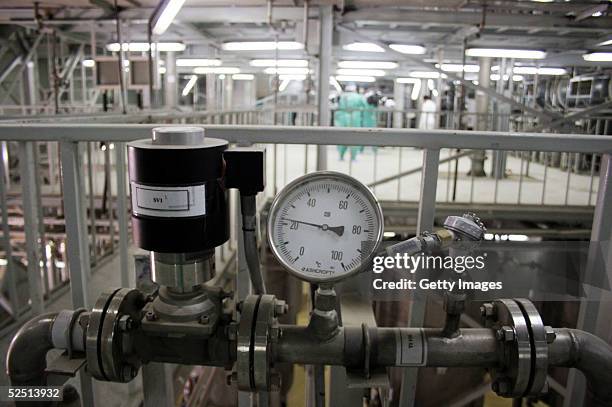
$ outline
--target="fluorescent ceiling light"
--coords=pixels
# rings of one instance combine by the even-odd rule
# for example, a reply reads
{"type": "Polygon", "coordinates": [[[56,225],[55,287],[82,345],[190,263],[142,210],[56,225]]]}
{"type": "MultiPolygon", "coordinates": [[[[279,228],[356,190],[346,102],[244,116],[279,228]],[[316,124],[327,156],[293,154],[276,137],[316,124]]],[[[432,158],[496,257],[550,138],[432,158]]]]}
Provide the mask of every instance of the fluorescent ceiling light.
{"type": "Polygon", "coordinates": [[[348,51],[365,52],[375,52],[379,53],[384,52],[383,48],[373,43],[361,42],[355,42],[348,44],[344,44],[343,49],[348,51]]]}
{"type": "Polygon", "coordinates": [[[517,74],[532,75],[538,74],[539,75],[563,75],[567,73],[566,69],[560,68],[552,68],[540,67],[540,68],[528,66],[518,66],[513,68],[513,73],[517,74]]]}
{"type": "Polygon", "coordinates": [[[390,61],[362,61],[349,60],[345,61],[341,61],[337,64],[339,68],[354,69],[394,69],[398,67],[398,63],[390,61]]]}
{"type": "MultiPolygon", "coordinates": [[[[523,81],[524,77],[520,75],[513,75],[512,79],[514,80],[512,81],[523,81]]],[[[490,77],[491,80],[496,81],[500,80],[500,75],[498,74],[492,74],[490,77]]],[[[506,74],[503,76],[503,80],[507,80],[509,79],[509,75],[506,74]]]]}
{"type": "Polygon", "coordinates": [[[180,58],[176,60],[176,66],[183,67],[211,66],[220,66],[222,63],[220,59],[208,59],[196,58],[190,59],[184,58],[180,58]]]}
{"type": "Polygon", "coordinates": [[[222,44],[222,48],[227,51],[248,51],[271,50],[296,50],[303,49],[303,44],[298,42],[292,41],[281,41],[277,42],[271,41],[251,41],[249,42],[227,42],[222,44]]]}
{"type": "Polygon", "coordinates": [[[595,52],[591,53],[583,54],[582,56],[585,61],[594,62],[608,62],[612,61],[612,52],[595,52]]]}
{"type": "Polygon", "coordinates": [[[542,59],[546,57],[546,52],[538,50],[528,50],[506,49],[482,48],[470,48],[466,50],[466,55],[474,57],[483,57],[504,58],[527,59],[542,59]]]}
{"type": "Polygon", "coordinates": [[[369,69],[338,69],[337,72],[339,75],[352,76],[385,76],[385,71],[381,70],[369,69]]]}
{"type": "MultiPolygon", "coordinates": [[[[162,52],[179,52],[184,51],[186,47],[184,44],[176,42],[160,42],[158,43],[153,43],[152,46],[153,50],[157,49],[162,52]]],[[[145,42],[131,42],[129,43],[123,43],[121,47],[123,51],[140,52],[145,52],[149,51],[149,44],[145,42]]],[[[120,49],[119,43],[111,43],[106,46],[108,51],[114,52],[118,52],[120,49]]]]}
{"type": "Polygon", "coordinates": [[[256,67],[308,67],[308,60],[302,59],[277,59],[279,60],[271,59],[254,59],[249,62],[250,65],[256,67]]]}
{"type": "Polygon", "coordinates": [[[593,13],[592,16],[593,17],[599,17],[603,15],[603,12],[601,11],[597,11],[593,13]]]}
{"type": "Polygon", "coordinates": [[[436,79],[440,77],[444,78],[448,77],[444,74],[440,74],[439,72],[435,71],[414,71],[409,74],[409,76],[414,78],[429,79],[436,79]]]}
{"type": "Polygon", "coordinates": [[[612,39],[608,40],[607,40],[597,44],[597,46],[605,46],[612,45],[612,39]]]}
{"type": "Polygon", "coordinates": [[[196,74],[236,74],[240,72],[240,69],[237,67],[197,67],[192,71],[196,74]]]}
{"type": "Polygon", "coordinates": [[[375,81],[375,77],[371,76],[360,76],[340,75],[336,75],[336,80],[340,82],[373,82],[375,81]]]}
{"type": "Polygon", "coordinates": [[[450,72],[460,72],[464,71],[466,72],[475,73],[479,72],[479,66],[474,64],[463,65],[461,64],[442,64],[439,66],[443,71],[450,72]]]}
{"type": "Polygon", "coordinates": [[[197,79],[197,75],[192,75],[186,85],[182,92],[182,96],[187,96],[194,86],[198,78],[197,79]]]}
{"type": "Polygon", "coordinates": [[[166,0],[162,6],[161,12],[155,22],[152,31],[156,35],[160,35],[164,33],[172,22],[178,13],[185,2],[185,0],[166,0]]]}
{"type": "Polygon", "coordinates": [[[545,3],[549,3],[554,1],[556,0],[530,0],[534,2],[545,3]]]}
{"type": "Polygon", "coordinates": [[[283,81],[288,80],[295,80],[302,81],[306,79],[306,75],[286,74],[283,74],[279,75],[279,80],[283,81]]]}
{"type": "Polygon", "coordinates": [[[392,44],[388,46],[394,50],[403,54],[423,54],[426,52],[426,48],[422,46],[418,45],[398,44],[392,44]]]}
{"type": "Polygon", "coordinates": [[[254,75],[252,74],[235,74],[231,76],[233,80],[242,81],[249,81],[254,79],[254,75]]]}
{"type": "Polygon", "coordinates": [[[82,65],[87,68],[93,68],[95,65],[95,61],[92,59],[86,59],[82,61],[82,65]]]}
{"type": "Polygon", "coordinates": [[[288,75],[296,74],[297,75],[305,75],[309,73],[309,69],[307,68],[303,68],[281,67],[277,68],[273,67],[269,67],[265,69],[264,68],[264,73],[273,75],[277,74],[288,75]]]}
{"type": "Polygon", "coordinates": [[[421,80],[416,78],[411,78],[401,77],[396,79],[396,82],[402,84],[412,84],[413,86],[411,93],[411,100],[417,100],[420,94],[421,86],[421,80]]]}

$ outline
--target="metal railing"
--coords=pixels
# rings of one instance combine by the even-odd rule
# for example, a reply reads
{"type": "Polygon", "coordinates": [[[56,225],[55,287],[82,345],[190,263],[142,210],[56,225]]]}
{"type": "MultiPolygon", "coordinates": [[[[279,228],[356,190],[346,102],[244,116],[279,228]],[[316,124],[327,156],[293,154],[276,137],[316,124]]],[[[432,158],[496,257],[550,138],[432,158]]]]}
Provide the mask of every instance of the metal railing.
{"type": "MultiPolygon", "coordinates": [[[[603,175],[594,186],[595,176],[589,178],[592,186],[589,196],[596,203],[592,240],[609,238],[612,230],[606,211],[612,204],[612,180],[610,162],[612,151],[612,138],[588,135],[401,129],[366,129],[286,126],[252,126],[204,125],[207,137],[223,138],[236,145],[264,145],[268,151],[268,181],[266,190],[261,199],[275,194],[279,188],[296,176],[316,169],[316,146],[357,145],[384,148],[400,153],[409,151],[419,159],[410,165],[417,169],[395,180],[401,191],[415,190],[414,197],[418,202],[417,232],[433,229],[436,204],[446,187],[439,182],[441,170],[446,165],[461,161],[474,151],[520,151],[530,154],[546,151],[550,154],[565,153],[569,156],[584,154],[601,157],[599,171],[603,175]],[[413,173],[419,181],[409,182],[413,173]],[[296,152],[304,152],[302,157],[297,159],[296,152]],[[446,154],[441,151],[453,151],[452,155],[446,154]]],[[[87,199],[94,191],[86,186],[86,148],[105,142],[109,155],[112,142],[116,185],[116,216],[122,285],[133,285],[128,266],[129,224],[126,173],[126,142],[150,137],[151,129],[159,124],[122,124],[32,123],[28,124],[0,124],[0,142],[18,142],[20,152],[21,194],[24,210],[29,300],[32,313],[40,313],[45,309],[44,292],[41,277],[44,273],[40,237],[41,231],[36,223],[41,219],[40,200],[37,190],[37,162],[33,159],[39,143],[56,143],[61,154],[61,185],[66,238],[65,264],[69,273],[72,307],[90,307],[92,302],[88,295],[88,282],[91,277],[91,238],[87,199]]],[[[15,282],[21,276],[10,255],[12,233],[8,226],[5,173],[0,175],[3,245],[7,251],[7,273],[10,295],[16,294],[15,282]]],[[[230,203],[232,231],[230,242],[217,250],[217,260],[233,261],[232,253],[237,247],[238,230],[236,196],[232,191],[230,203]]],[[[423,319],[424,307],[415,302],[411,312],[411,325],[418,326],[423,319]]],[[[345,167],[338,170],[350,173],[367,182],[359,166],[345,162],[345,167]]],[[[590,309],[587,320],[597,320],[596,310],[590,309]]],[[[375,186],[380,197],[385,182],[375,186]]],[[[480,194],[475,183],[470,193],[475,196],[480,194]]],[[[5,168],[4,155],[0,155],[0,168],[5,168]]]]}
{"type": "MultiPolygon", "coordinates": [[[[369,128],[365,129],[296,127],[242,127],[249,124],[314,125],[316,117],[312,109],[294,109],[286,107],[269,110],[242,110],[218,112],[183,112],[153,111],[140,115],[119,115],[115,114],[62,116],[53,118],[66,124],[51,124],[48,117],[23,118],[23,122],[4,122],[0,127],[3,142],[0,163],[4,173],[2,212],[5,216],[3,250],[0,259],[8,268],[27,267],[30,277],[39,272],[44,276],[39,289],[36,278],[28,280],[31,291],[36,292],[35,298],[21,299],[12,305],[18,309],[30,301],[28,308],[39,309],[44,300],[69,282],[65,236],[69,238],[70,219],[65,171],[59,172],[59,165],[66,166],[65,140],[78,140],[78,193],[83,199],[85,221],[81,226],[87,239],[81,244],[88,248],[88,267],[123,248],[122,243],[129,233],[127,221],[121,221],[127,212],[125,197],[125,142],[137,137],[115,137],[126,132],[147,138],[146,130],[160,124],[191,124],[206,125],[209,137],[220,131],[226,139],[233,131],[236,143],[256,143],[262,141],[268,152],[267,187],[259,202],[264,202],[294,178],[317,169],[317,145],[328,145],[327,169],[347,173],[370,185],[380,200],[423,204],[423,182],[435,178],[436,192],[429,189],[437,203],[535,205],[592,207],[598,194],[602,156],[609,139],[595,135],[555,135],[433,130],[369,128]],[[472,156],[480,157],[487,176],[482,177],[473,170],[472,156]],[[101,124],[107,121],[144,122],[154,121],[158,124],[101,124]],[[338,155],[346,148],[344,161],[334,157],[338,146],[338,155]],[[495,175],[495,166],[501,162],[504,171],[495,175]],[[473,144],[475,140],[495,140],[481,145],[473,144]],[[101,123],[96,125],[71,124],[84,121],[101,123]],[[266,142],[266,134],[282,134],[266,142]],[[432,158],[431,146],[436,150],[436,160],[432,158]],[[593,148],[580,148],[594,142],[593,148]],[[357,161],[349,159],[354,152],[357,161]]],[[[220,259],[231,259],[235,245],[233,241],[220,249],[220,259]]],[[[381,111],[379,115],[407,115],[415,112],[381,111]]],[[[599,128],[606,122],[601,118],[595,118],[599,128]]],[[[11,292],[14,284],[3,278],[11,292]]]]}

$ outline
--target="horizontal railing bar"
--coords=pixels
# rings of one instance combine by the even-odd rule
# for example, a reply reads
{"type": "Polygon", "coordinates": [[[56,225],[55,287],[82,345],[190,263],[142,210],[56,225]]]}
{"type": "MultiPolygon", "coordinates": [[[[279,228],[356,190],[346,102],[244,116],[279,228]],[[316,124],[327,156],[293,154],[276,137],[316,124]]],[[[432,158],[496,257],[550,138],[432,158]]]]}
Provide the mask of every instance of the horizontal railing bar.
{"type": "MultiPolygon", "coordinates": [[[[597,153],[612,153],[612,137],[589,135],[533,133],[520,133],[485,131],[437,130],[405,129],[281,126],[200,125],[206,129],[207,137],[221,138],[233,142],[295,144],[384,146],[410,147],[436,149],[445,148],[507,150],[597,153]]],[[[152,128],[162,126],[185,126],[181,124],[82,124],[71,123],[47,124],[0,124],[0,141],[110,141],[123,142],[150,137],[152,128]]]]}

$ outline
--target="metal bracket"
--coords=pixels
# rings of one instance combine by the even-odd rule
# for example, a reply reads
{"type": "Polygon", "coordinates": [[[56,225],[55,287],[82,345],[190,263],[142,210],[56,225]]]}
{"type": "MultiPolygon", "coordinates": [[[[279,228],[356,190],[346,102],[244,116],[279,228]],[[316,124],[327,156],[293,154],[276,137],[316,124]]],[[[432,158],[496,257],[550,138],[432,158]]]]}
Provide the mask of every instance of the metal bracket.
{"type": "Polygon", "coordinates": [[[45,371],[48,375],[53,374],[64,376],[68,376],[72,377],[76,376],[77,372],[85,365],[86,361],[85,355],[83,353],[82,357],[70,358],[67,351],[65,351],[56,358],[51,361],[46,367],[45,371]]]}

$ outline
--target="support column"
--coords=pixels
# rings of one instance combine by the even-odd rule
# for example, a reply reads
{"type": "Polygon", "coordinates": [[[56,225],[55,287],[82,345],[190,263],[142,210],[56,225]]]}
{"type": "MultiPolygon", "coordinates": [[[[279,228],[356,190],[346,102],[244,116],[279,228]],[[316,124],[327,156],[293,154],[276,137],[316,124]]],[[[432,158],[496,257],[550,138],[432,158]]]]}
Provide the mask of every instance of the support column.
{"type": "MultiPolygon", "coordinates": [[[[318,97],[318,120],[319,126],[330,126],[329,94],[329,82],[331,66],[333,27],[333,6],[319,6],[320,24],[319,47],[318,97]]],[[[327,145],[319,145],[317,148],[317,170],[327,170],[327,145]]]]}
{"type": "MultiPolygon", "coordinates": [[[[494,123],[491,119],[491,125],[495,127],[497,131],[509,132],[509,119],[511,111],[511,106],[507,104],[496,101],[495,103],[496,107],[495,112],[497,116],[496,121],[496,127],[494,123]]],[[[506,151],[494,150],[492,153],[492,172],[491,176],[497,179],[501,179],[505,177],[506,161],[506,151]]],[[[506,86],[505,75],[508,75],[508,81],[510,89],[512,85],[512,69],[508,70],[508,66],[506,63],[506,58],[502,58],[501,60],[499,72],[500,78],[497,83],[496,89],[497,93],[512,97],[511,89],[509,92],[505,90],[506,86]]],[[[512,59],[510,62],[510,68],[512,68],[512,59]]]]}
{"type": "Polygon", "coordinates": [[[223,110],[228,111],[233,109],[233,80],[230,75],[225,75],[225,77],[223,80],[223,110]]]}
{"type": "Polygon", "coordinates": [[[393,114],[393,128],[403,128],[404,119],[405,101],[405,91],[406,87],[405,84],[394,82],[394,91],[395,111],[393,114]]]}
{"type": "Polygon", "coordinates": [[[210,111],[209,112],[217,110],[216,107],[216,78],[215,74],[207,74],[206,77],[206,111],[210,111]]]}
{"type": "Polygon", "coordinates": [[[165,107],[171,109],[177,107],[178,103],[178,80],[176,70],[176,57],[175,52],[167,52],[165,66],[166,70],[165,77],[165,107]]]}
{"type": "MultiPolygon", "coordinates": [[[[589,251],[583,281],[589,281],[593,287],[605,287],[612,277],[609,266],[612,260],[612,251],[610,247],[612,240],[612,217],[608,215],[612,212],[612,159],[610,154],[602,154],[599,185],[593,220],[593,225],[591,233],[589,251]]],[[[590,332],[604,339],[610,340],[609,307],[612,296],[607,290],[588,290],[585,298],[581,299],[576,328],[590,332]]],[[[586,381],[584,376],[575,369],[569,369],[567,384],[567,395],[564,400],[563,407],[583,406],[586,393],[586,381]]]]}
{"type": "MultiPolygon", "coordinates": [[[[476,128],[479,130],[487,130],[489,99],[489,96],[485,93],[477,89],[476,94],[476,115],[477,113],[476,128]]],[[[471,168],[469,174],[478,177],[485,176],[484,165],[486,154],[485,150],[472,155],[471,162],[471,168]]],[[[491,64],[491,58],[483,57],[479,61],[480,68],[479,75],[479,85],[488,88],[490,84],[491,64]]]]}

